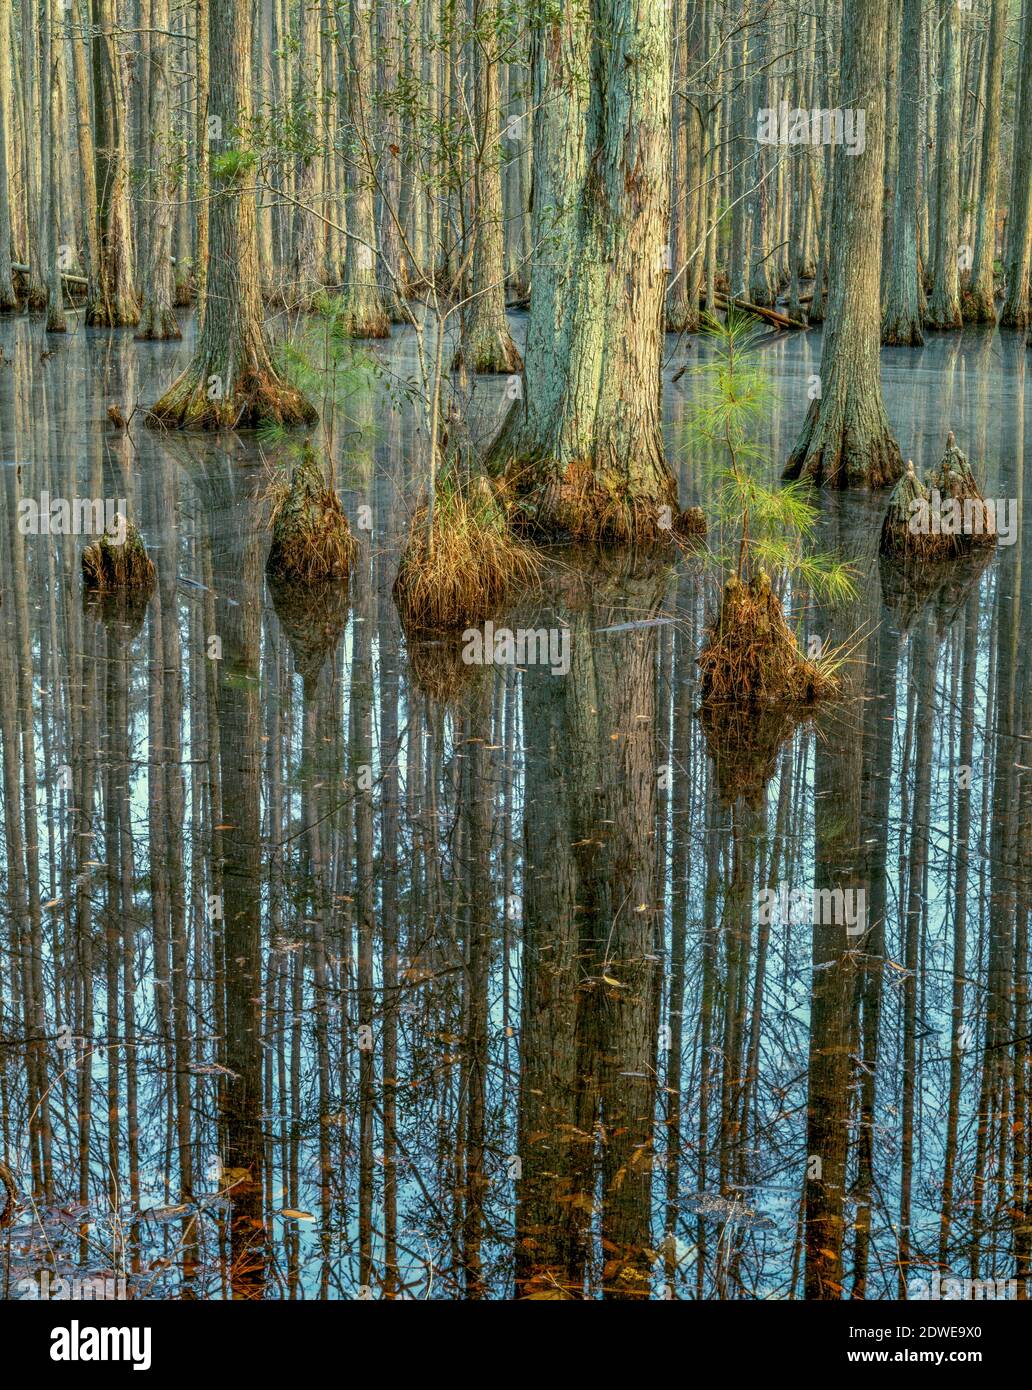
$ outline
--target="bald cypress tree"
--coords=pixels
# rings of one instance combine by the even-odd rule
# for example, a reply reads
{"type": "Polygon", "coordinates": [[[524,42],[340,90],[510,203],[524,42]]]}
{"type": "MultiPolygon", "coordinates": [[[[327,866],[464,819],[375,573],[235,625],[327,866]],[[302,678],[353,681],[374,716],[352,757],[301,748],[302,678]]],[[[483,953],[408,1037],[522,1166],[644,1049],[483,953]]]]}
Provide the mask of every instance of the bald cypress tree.
{"type": "Polygon", "coordinates": [[[891,432],[883,404],[879,370],[880,279],[883,192],[884,118],[883,66],[886,37],[886,13],[883,0],[843,0],[840,106],[865,111],[865,144],[853,153],[838,145],[832,209],[830,291],[820,370],[821,395],[811,403],[800,438],[786,465],[785,476],[836,486],[859,485],[883,486],[896,480],[902,468],[899,448],[891,432]]]}
{"type": "Polygon", "coordinates": [[[532,37],[532,109],[534,113],[534,168],[532,290],[522,398],[515,401],[490,452],[490,467],[507,475],[540,529],[632,539],[654,536],[676,504],[676,485],[665,456],[661,422],[661,378],[670,183],[670,14],[664,0],[604,0],[590,8],[579,2],[535,19],[532,37]]]}
{"type": "Polygon", "coordinates": [[[258,426],[267,423],[296,424],[315,420],[315,410],[299,391],[283,381],[274,368],[263,329],[253,156],[246,146],[251,113],[250,7],[246,0],[210,0],[211,79],[208,128],[215,140],[210,176],[211,208],[207,271],[204,282],[203,323],[192,362],[148,413],[149,424],[204,430],[258,426]]]}

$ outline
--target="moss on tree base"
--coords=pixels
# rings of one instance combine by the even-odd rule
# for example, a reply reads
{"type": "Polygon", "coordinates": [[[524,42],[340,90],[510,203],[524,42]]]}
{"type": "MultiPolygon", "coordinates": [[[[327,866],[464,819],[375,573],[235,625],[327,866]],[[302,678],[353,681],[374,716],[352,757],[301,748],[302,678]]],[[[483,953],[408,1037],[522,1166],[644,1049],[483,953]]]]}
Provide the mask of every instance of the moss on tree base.
{"type": "Polygon", "coordinates": [[[356,545],[336,491],[327,485],[313,448],[306,444],[293,470],[290,482],[278,487],[272,520],[273,539],[267,563],[267,572],[293,583],[309,584],[322,583],[332,578],[348,578],[354,561],[356,545]]]}
{"type": "Polygon", "coordinates": [[[452,370],[457,372],[464,364],[474,373],[483,375],[494,374],[516,375],[523,371],[522,358],[506,327],[493,332],[472,334],[465,343],[461,342],[453,358],[452,370]]]}
{"type": "Polygon", "coordinates": [[[155,306],[146,305],[134,338],[140,341],[154,341],[181,340],[182,334],[176,316],[171,308],[160,309],[155,306]]]}
{"type": "Polygon", "coordinates": [[[666,545],[705,534],[705,521],[699,507],[682,511],[678,506],[676,485],[671,474],[661,475],[656,468],[654,487],[630,484],[624,471],[601,468],[591,462],[572,462],[561,468],[540,464],[511,464],[506,474],[506,487],[510,501],[510,518],[514,526],[550,540],[601,542],[628,545],[666,545]]]}

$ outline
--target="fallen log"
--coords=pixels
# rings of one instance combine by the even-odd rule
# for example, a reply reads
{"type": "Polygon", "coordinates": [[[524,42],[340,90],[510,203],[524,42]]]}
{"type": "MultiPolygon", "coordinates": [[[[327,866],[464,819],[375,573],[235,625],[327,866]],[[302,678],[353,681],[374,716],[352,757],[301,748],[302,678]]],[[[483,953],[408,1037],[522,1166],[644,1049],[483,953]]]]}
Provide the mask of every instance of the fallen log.
{"type": "Polygon", "coordinates": [[[728,297],[718,292],[714,296],[718,307],[727,308],[729,303],[734,307],[742,311],[753,315],[780,328],[806,331],[808,325],[763,306],[759,306],[740,298],[734,298],[729,301],[728,297]]]}
{"type": "MultiPolygon", "coordinates": [[[[77,275],[69,272],[60,271],[63,280],[86,287],[88,284],[86,277],[77,275]]],[[[24,263],[12,263],[12,271],[27,275],[29,272],[29,266],[24,263]]]]}

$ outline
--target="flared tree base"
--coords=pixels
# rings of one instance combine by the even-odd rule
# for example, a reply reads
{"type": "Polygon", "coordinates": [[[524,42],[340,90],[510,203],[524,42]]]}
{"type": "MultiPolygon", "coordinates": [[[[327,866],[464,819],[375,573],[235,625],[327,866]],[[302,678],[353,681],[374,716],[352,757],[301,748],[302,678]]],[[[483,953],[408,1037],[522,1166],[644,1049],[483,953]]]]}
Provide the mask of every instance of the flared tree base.
{"type": "Polygon", "coordinates": [[[506,327],[487,332],[472,332],[456,351],[451,368],[455,372],[465,365],[476,374],[495,374],[516,375],[523,371],[522,358],[506,327]]]}
{"type": "Polygon", "coordinates": [[[140,321],[140,309],[134,300],[113,301],[105,300],[88,303],[86,311],[85,321],[86,327],[116,328],[123,327],[136,327],[140,321]]]}
{"type": "Polygon", "coordinates": [[[216,365],[200,365],[195,360],[147,413],[146,422],[150,427],[204,431],[236,430],[274,425],[289,426],[313,424],[317,417],[317,411],[300,391],[284,382],[271,371],[250,371],[233,380],[228,391],[225,379],[216,365]]]}
{"type": "Polygon", "coordinates": [[[675,480],[664,463],[651,460],[629,481],[628,471],[612,462],[571,462],[564,466],[551,461],[510,459],[505,475],[512,525],[549,540],[600,542],[638,546],[665,545],[705,533],[705,521],[699,508],[680,511],[675,480]]]}
{"type": "Polygon", "coordinates": [[[992,288],[973,286],[962,291],[961,306],[964,323],[983,324],[996,324],[996,314],[995,293],[992,288]]]}
{"type": "Polygon", "coordinates": [[[880,398],[857,399],[854,395],[838,401],[830,394],[811,404],[800,439],[789,458],[783,473],[785,480],[800,479],[827,486],[881,488],[895,483],[902,471],[902,459],[899,447],[890,431],[880,398]]]}
{"type": "Polygon", "coordinates": [[[149,304],[144,306],[139,325],[134,336],[139,341],[152,341],[181,340],[182,334],[176,316],[171,308],[160,308],[149,304]]]}

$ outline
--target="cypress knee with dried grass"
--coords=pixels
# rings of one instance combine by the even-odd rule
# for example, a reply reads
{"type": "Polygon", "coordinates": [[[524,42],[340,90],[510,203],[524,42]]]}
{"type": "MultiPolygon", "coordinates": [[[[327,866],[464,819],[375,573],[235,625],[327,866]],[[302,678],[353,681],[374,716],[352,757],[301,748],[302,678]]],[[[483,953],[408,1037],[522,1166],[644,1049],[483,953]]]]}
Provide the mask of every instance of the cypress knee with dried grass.
{"type": "Polygon", "coordinates": [[[122,627],[130,638],[135,637],[141,629],[155,580],[155,569],[136,527],[129,519],[118,515],[115,519],[115,535],[105,534],[84,549],[82,556],[83,592],[84,607],[96,614],[104,623],[122,627]]]}
{"type": "Polygon", "coordinates": [[[105,534],[83,551],[81,564],[85,589],[97,592],[108,592],[120,589],[149,589],[153,583],[155,570],[136,526],[130,519],[117,515],[115,519],[115,526],[122,536],[105,534]]]}
{"type": "Polygon", "coordinates": [[[948,435],[944,454],[938,466],[921,482],[910,459],[892,494],[882,529],[880,548],[883,555],[924,561],[950,559],[996,543],[996,517],[992,505],[986,502],[964,453],[960,450],[952,430],[948,435]]]}
{"type": "Polygon", "coordinates": [[[746,583],[734,576],[725,583],[720,611],[708,630],[699,662],[702,674],[703,702],[722,701],[765,703],[809,704],[836,691],[838,682],[829,664],[812,661],[803,656],[767,574],[761,570],[746,583]]]}
{"type": "Polygon", "coordinates": [[[273,540],[267,564],[268,572],[288,580],[305,584],[321,583],[331,578],[348,578],[353,563],[356,547],[348,521],[335,490],[327,482],[311,444],[306,444],[294,466],[289,484],[282,484],[274,490],[275,499],[272,520],[273,540]]]}

